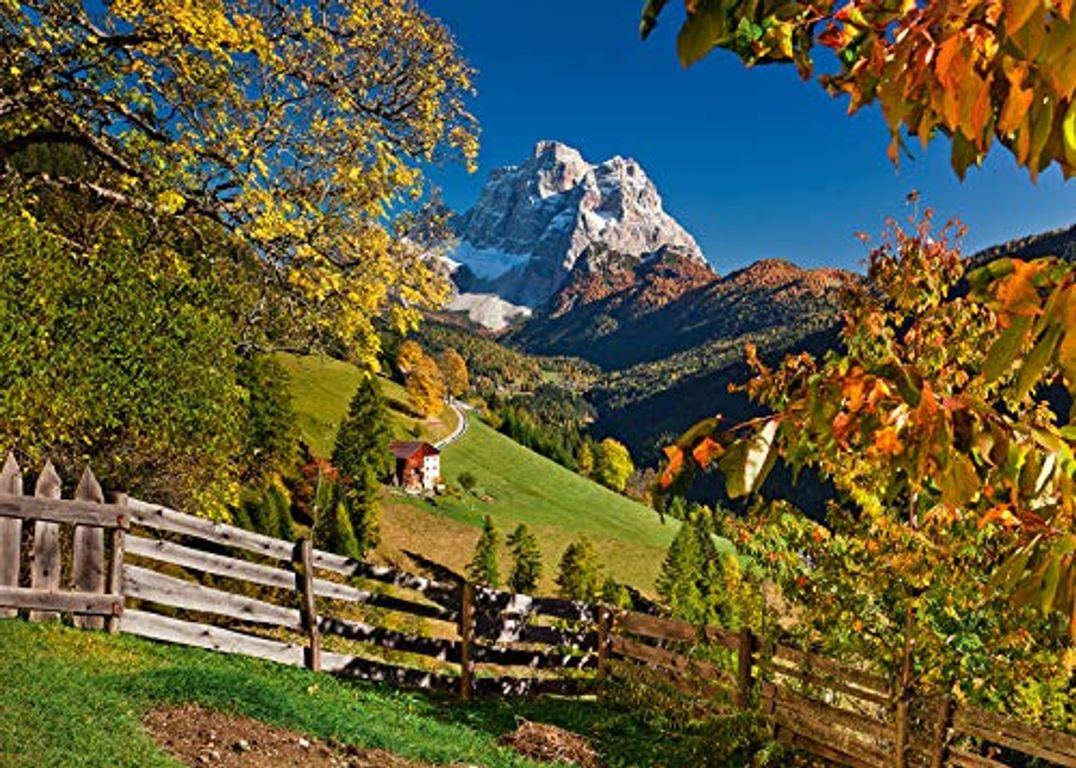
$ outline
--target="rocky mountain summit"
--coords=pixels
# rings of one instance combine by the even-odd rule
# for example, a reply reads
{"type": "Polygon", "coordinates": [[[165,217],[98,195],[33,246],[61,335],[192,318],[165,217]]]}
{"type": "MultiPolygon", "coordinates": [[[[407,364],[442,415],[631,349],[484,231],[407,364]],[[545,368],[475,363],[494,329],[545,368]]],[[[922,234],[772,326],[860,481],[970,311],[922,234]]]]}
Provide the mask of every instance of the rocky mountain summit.
{"type": "MultiPolygon", "coordinates": [[[[695,240],[674,218],[664,211],[659,191],[634,159],[617,156],[595,165],[587,162],[577,150],[556,141],[540,141],[524,164],[493,170],[475,206],[452,222],[460,244],[448,255],[451,261],[459,264],[457,282],[465,294],[492,294],[516,307],[537,308],[547,303],[564,284],[583,253],[596,248],[638,261],[664,247],[675,247],[680,255],[704,269],[709,269],[695,240]]],[[[463,297],[460,302],[474,304],[474,298],[463,297]]]]}

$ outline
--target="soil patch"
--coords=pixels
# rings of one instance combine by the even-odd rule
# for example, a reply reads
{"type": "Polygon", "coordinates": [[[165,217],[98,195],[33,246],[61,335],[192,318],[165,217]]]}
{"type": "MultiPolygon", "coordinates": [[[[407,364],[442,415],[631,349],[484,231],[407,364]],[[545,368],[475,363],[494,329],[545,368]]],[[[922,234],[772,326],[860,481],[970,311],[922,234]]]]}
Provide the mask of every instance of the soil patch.
{"type": "Polygon", "coordinates": [[[305,768],[431,768],[428,764],[408,760],[380,750],[367,750],[348,745],[333,744],[292,731],[272,726],[247,717],[220,712],[193,705],[153,709],[143,719],[143,724],[159,745],[182,763],[192,767],[210,766],[217,768],[280,768],[298,766],[305,768]]]}

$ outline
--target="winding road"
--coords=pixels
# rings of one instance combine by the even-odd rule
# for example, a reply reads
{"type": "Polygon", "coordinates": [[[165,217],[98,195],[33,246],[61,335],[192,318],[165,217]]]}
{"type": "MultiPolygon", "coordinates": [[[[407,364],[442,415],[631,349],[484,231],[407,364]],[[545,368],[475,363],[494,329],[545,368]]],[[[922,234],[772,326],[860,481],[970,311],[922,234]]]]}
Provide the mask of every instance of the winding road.
{"type": "Polygon", "coordinates": [[[441,450],[460,439],[467,431],[469,420],[469,416],[468,412],[472,408],[452,398],[449,401],[449,405],[455,412],[457,416],[457,423],[453,432],[444,439],[434,443],[434,447],[441,450]]]}

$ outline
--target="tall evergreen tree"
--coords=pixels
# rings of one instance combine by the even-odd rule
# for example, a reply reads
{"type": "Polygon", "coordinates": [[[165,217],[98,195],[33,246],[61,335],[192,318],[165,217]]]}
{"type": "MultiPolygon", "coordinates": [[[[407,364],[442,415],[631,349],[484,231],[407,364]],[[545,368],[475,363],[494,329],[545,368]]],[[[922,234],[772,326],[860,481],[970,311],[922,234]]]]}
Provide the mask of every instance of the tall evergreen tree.
{"type": "Polygon", "coordinates": [[[378,502],[381,480],[391,472],[392,460],[388,448],[391,436],[388,413],[377,379],[369,376],[361,382],[351,400],[348,413],[337,434],[332,455],[333,464],[340,473],[347,511],[360,551],[364,553],[377,545],[379,537],[378,526],[378,502]]]}
{"type": "Polygon", "coordinates": [[[315,522],[313,531],[314,543],[319,547],[341,555],[358,559],[362,555],[340,487],[333,478],[320,473],[317,483],[313,508],[315,522]]]}
{"type": "Polygon", "coordinates": [[[703,567],[699,544],[699,536],[694,520],[690,517],[680,527],[666,554],[656,586],[659,596],[675,617],[694,623],[705,622],[706,608],[701,587],[703,567]]]}
{"type": "Polygon", "coordinates": [[[573,600],[595,601],[599,595],[602,584],[600,564],[597,553],[590,541],[585,536],[568,546],[562,557],[556,582],[562,597],[573,600]]]}
{"type": "Polygon", "coordinates": [[[498,587],[500,582],[500,576],[497,557],[497,551],[499,544],[499,538],[490,515],[485,515],[483,522],[483,529],[471,560],[466,569],[467,576],[470,581],[493,587],[498,587]]]}
{"type": "Polygon", "coordinates": [[[533,593],[536,589],[540,580],[542,571],[541,554],[536,537],[522,522],[509,536],[507,541],[514,561],[508,579],[509,585],[513,592],[520,593],[533,593]]]}

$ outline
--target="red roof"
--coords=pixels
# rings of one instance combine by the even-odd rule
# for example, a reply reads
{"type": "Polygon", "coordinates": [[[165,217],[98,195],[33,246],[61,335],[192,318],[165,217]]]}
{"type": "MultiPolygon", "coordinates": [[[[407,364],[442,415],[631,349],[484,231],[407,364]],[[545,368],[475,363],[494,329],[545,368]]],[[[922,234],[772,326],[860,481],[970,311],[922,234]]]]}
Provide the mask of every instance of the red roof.
{"type": "Polygon", "coordinates": [[[424,455],[439,455],[439,450],[429,443],[424,441],[392,441],[389,446],[389,450],[399,459],[407,459],[420,452],[424,455]]]}

